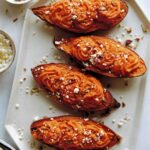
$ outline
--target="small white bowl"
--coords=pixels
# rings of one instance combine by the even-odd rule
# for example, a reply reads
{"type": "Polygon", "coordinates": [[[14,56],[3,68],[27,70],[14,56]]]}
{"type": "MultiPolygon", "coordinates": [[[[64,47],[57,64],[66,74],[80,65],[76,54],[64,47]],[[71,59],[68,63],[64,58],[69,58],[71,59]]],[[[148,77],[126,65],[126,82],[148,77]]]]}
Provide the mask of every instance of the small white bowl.
{"type": "Polygon", "coordinates": [[[30,2],[32,0],[5,0],[8,2],[12,4],[20,5],[23,4],[30,2]]]}
{"type": "Polygon", "coordinates": [[[9,64],[5,65],[7,66],[3,68],[0,70],[0,74],[1,73],[5,71],[11,66],[14,61],[16,53],[16,50],[15,45],[13,41],[9,35],[5,32],[1,30],[0,29],[0,34],[1,34],[7,39],[10,41],[10,46],[13,53],[11,61],[7,63],[9,64]]]}

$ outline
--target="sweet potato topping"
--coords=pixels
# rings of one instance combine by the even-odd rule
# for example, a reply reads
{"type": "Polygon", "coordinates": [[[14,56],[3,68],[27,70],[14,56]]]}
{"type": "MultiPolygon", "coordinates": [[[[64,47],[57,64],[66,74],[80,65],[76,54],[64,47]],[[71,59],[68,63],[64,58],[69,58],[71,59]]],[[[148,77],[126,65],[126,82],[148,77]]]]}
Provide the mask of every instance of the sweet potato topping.
{"type": "Polygon", "coordinates": [[[103,75],[111,77],[136,77],[142,75],[146,72],[146,67],[144,62],[137,53],[130,49],[111,39],[105,37],[95,36],[81,36],[83,37],[71,38],[62,39],[59,41],[55,41],[55,46],[59,49],[65,52],[74,58],[81,63],[82,63],[85,68],[85,69],[90,70],[103,75]]]}
{"type": "Polygon", "coordinates": [[[71,0],[59,0],[61,1],[55,3],[48,6],[44,6],[32,9],[33,13],[39,17],[43,20],[51,24],[67,30],[79,33],[86,33],[94,31],[99,29],[100,30],[107,30],[118,24],[126,15],[128,11],[128,7],[127,7],[126,3],[121,0],[71,0]]]}
{"type": "Polygon", "coordinates": [[[88,119],[84,119],[79,117],[67,116],[59,116],[61,117],[49,118],[40,120],[32,123],[31,128],[31,133],[34,138],[38,140],[42,141],[50,146],[63,150],[91,150],[96,149],[100,150],[112,147],[120,141],[120,137],[116,134],[110,129],[104,125],[88,119]]]}
{"type": "Polygon", "coordinates": [[[37,83],[42,87],[43,87],[57,97],[57,101],[58,100],[63,103],[66,104],[76,110],[86,111],[90,111],[105,110],[109,108],[115,107],[119,107],[120,105],[112,96],[109,91],[103,88],[102,84],[95,78],[89,75],[86,75],[76,68],[68,65],[62,64],[45,64],[35,67],[32,71],[33,75],[37,83]]]}

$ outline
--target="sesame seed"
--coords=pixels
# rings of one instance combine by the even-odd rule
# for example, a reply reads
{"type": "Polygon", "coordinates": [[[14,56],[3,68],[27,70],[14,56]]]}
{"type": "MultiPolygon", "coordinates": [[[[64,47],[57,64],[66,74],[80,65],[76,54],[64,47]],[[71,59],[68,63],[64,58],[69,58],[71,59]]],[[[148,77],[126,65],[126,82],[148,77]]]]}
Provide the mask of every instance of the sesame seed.
{"type": "Polygon", "coordinates": [[[79,101],[84,102],[83,98],[82,100],[79,101]]]}
{"type": "Polygon", "coordinates": [[[72,70],[72,66],[69,66],[69,69],[72,70]]]}
{"type": "Polygon", "coordinates": [[[75,88],[74,91],[75,94],[79,93],[79,88],[75,88]]]}
{"type": "Polygon", "coordinates": [[[82,49],[85,51],[88,49],[85,47],[82,49]]]}
{"type": "Polygon", "coordinates": [[[77,44],[77,47],[80,47],[80,44],[77,44]]]}
{"type": "Polygon", "coordinates": [[[50,118],[51,121],[55,119],[54,118],[50,118]]]}
{"type": "Polygon", "coordinates": [[[104,88],[104,92],[108,91],[106,90],[108,89],[104,88]]]}
{"type": "MultiPolygon", "coordinates": [[[[43,56],[42,59],[43,61],[47,61],[47,60],[46,56],[43,56]]],[[[40,70],[40,68],[37,69],[40,70]]]]}
{"type": "Polygon", "coordinates": [[[78,105],[77,105],[76,106],[78,109],[82,107],[78,105]]]}
{"type": "Polygon", "coordinates": [[[118,49],[120,46],[118,43],[117,45],[118,49]]]}
{"type": "Polygon", "coordinates": [[[100,11],[105,11],[106,9],[106,7],[102,6],[100,7],[100,11]]]}
{"type": "Polygon", "coordinates": [[[25,93],[28,94],[29,94],[29,87],[26,87],[25,93]]]}
{"type": "Polygon", "coordinates": [[[82,64],[86,67],[88,67],[90,65],[86,62],[82,62],[82,64]]]}
{"type": "Polygon", "coordinates": [[[84,133],[84,135],[90,135],[92,132],[90,130],[88,131],[85,130],[84,133]]]}
{"type": "Polygon", "coordinates": [[[113,125],[116,121],[114,118],[112,121],[113,125]]]}
{"type": "Polygon", "coordinates": [[[99,101],[99,98],[95,98],[96,101],[99,101]]]}
{"type": "Polygon", "coordinates": [[[36,32],[34,32],[33,31],[32,36],[35,36],[36,34],[36,32]]]}
{"type": "Polygon", "coordinates": [[[60,80],[63,81],[64,79],[64,77],[60,77],[60,80]]]}
{"type": "Polygon", "coordinates": [[[20,84],[22,84],[24,80],[23,79],[22,77],[19,81],[20,84]]]}
{"type": "Polygon", "coordinates": [[[125,36],[126,34],[124,32],[120,35],[125,36]]]}
{"type": "Polygon", "coordinates": [[[86,118],[85,117],[84,121],[88,121],[90,119],[86,118]]]}
{"type": "Polygon", "coordinates": [[[120,122],[117,124],[120,129],[123,125],[123,124],[124,123],[120,122]]]}
{"type": "Polygon", "coordinates": [[[107,64],[105,63],[101,64],[104,66],[107,66],[107,64]]]}
{"type": "Polygon", "coordinates": [[[124,58],[127,59],[128,57],[127,53],[125,56],[124,54],[124,58]]]}
{"type": "Polygon", "coordinates": [[[33,120],[35,121],[39,120],[39,116],[35,116],[33,120]]]}
{"type": "Polygon", "coordinates": [[[122,41],[122,39],[119,38],[118,41],[120,44],[122,41]]]}
{"type": "Polygon", "coordinates": [[[78,16],[74,15],[72,17],[73,20],[77,19],[77,17],[78,16]]]}
{"type": "Polygon", "coordinates": [[[68,99],[69,97],[69,95],[64,96],[68,99]]]}
{"type": "Polygon", "coordinates": [[[125,12],[124,8],[123,10],[122,8],[121,13],[125,12]]]}
{"type": "Polygon", "coordinates": [[[132,32],[132,28],[128,27],[125,28],[125,29],[128,34],[132,32]]]}
{"type": "Polygon", "coordinates": [[[61,41],[55,41],[56,46],[57,45],[60,45],[61,43],[61,41]]]}
{"type": "Polygon", "coordinates": [[[47,10],[46,9],[45,14],[49,14],[50,12],[51,11],[47,10]]]}
{"type": "Polygon", "coordinates": [[[103,48],[105,46],[102,44],[100,44],[100,47],[103,48]]]}
{"type": "Polygon", "coordinates": [[[49,110],[52,110],[54,108],[51,106],[49,106],[49,110]]]}
{"type": "Polygon", "coordinates": [[[86,13],[89,15],[92,13],[88,12],[86,13]]]}
{"type": "Polygon", "coordinates": [[[21,104],[15,104],[15,108],[18,109],[19,109],[20,105],[21,104]]]}

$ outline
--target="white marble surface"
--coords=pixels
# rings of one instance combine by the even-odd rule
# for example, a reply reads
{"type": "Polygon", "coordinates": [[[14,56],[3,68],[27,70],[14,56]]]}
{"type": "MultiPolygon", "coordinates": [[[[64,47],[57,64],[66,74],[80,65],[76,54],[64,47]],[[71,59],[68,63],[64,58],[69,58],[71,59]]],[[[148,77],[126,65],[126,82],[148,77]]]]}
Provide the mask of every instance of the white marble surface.
{"type": "Polygon", "coordinates": [[[8,103],[12,85],[13,80],[14,76],[15,69],[19,47],[20,40],[22,27],[25,13],[26,9],[29,5],[30,4],[19,6],[13,5],[6,2],[4,1],[6,0],[0,0],[0,29],[5,31],[6,32],[11,36],[15,43],[16,47],[17,54],[16,55],[15,61],[11,67],[5,72],[1,74],[0,75],[0,139],[4,140],[14,146],[15,146],[13,142],[9,137],[7,133],[4,128],[5,115],[6,115],[8,103]],[[15,22],[12,21],[16,18],[18,18],[19,19],[15,22]],[[5,12],[8,10],[8,13],[5,12]]]}

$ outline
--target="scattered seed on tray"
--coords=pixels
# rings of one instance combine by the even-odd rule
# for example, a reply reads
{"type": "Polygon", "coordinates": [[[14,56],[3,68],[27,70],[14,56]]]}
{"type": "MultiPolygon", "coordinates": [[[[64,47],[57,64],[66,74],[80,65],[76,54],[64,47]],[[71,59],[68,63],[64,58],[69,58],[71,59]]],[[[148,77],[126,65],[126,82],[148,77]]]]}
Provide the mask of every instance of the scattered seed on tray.
{"type": "Polygon", "coordinates": [[[18,19],[18,18],[16,18],[12,20],[14,21],[12,22],[16,22],[18,19]]]}
{"type": "Polygon", "coordinates": [[[142,31],[145,33],[147,33],[147,27],[146,29],[145,25],[141,24],[142,31]]]}
{"type": "Polygon", "coordinates": [[[122,107],[123,109],[126,105],[123,101],[122,103],[122,107]]]}

